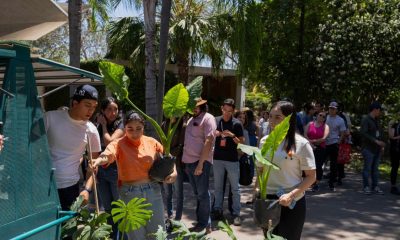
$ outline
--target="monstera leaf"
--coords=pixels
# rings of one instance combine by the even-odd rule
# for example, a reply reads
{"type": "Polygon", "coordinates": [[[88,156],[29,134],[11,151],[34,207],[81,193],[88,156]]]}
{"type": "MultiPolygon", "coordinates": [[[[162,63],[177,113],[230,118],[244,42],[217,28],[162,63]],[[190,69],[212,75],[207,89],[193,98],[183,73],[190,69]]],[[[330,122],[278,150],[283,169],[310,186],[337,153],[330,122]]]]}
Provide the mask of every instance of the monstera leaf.
{"type": "Polygon", "coordinates": [[[166,118],[171,118],[175,117],[178,118],[182,116],[186,113],[189,99],[189,94],[187,90],[181,82],[173,87],[168,91],[164,97],[163,102],[163,108],[164,114],[166,118]]]}
{"type": "Polygon", "coordinates": [[[99,70],[103,77],[103,81],[106,86],[109,90],[115,94],[118,100],[122,100],[128,98],[128,88],[130,83],[129,78],[125,73],[125,70],[123,66],[111,62],[105,61],[101,61],[99,64],[99,70]]]}
{"type": "Polygon", "coordinates": [[[202,76],[198,76],[185,88],[188,90],[189,96],[189,101],[187,107],[187,112],[191,114],[193,114],[193,109],[195,108],[196,104],[196,99],[200,97],[201,97],[202,89],[202,82],[203,78],[202,76]]]}
{"type": "Polygon", "coordinates": [[[146,198],[134,198],[127,203],[129,204],[125,204],[124,201],[120,200],[112,202],[113,207],[111,211],[114,223],[118,223],[118,228],[121,232],[126,233],[131,231],[136,230],[146,225],[153,214],[152,210],[147,209],[151,206],[151,203],[146,203],[146,198]]]}

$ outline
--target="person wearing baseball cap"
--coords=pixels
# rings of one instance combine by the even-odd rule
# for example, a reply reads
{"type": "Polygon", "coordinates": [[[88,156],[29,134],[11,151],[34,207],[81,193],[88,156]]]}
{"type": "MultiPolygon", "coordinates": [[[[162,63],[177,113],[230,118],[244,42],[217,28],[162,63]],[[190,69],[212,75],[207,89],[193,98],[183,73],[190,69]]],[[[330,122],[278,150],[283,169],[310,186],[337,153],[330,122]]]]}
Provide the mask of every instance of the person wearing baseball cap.
{"type": "Polygon", "coordinates": [[[329,187],[331,191],[335,191],[334,183],[337,182],[338,185],[342,185],[342,179],[341,179],[344,175],[344,164],[338,164],[337,160],[339,152],[339,143],[343,142],[345,138],[346,131],[347,129],[344,120],[338,114],[338,110],[339,104],[335,101],[331,101],[328,107],[329,108],[328,115],[326,119],[326,123],[329,127],[329,133],[326,139],[326,155],[328,159],[329,157],[330,163],[330,170],[329,187]]]}
{"type": "Polygon", "coordinates": [[[85,150],[88,141],[91,145],[92,157],[96,158],[99,154],[101,150],[100,139],[98,132],[94,124],[89,121],[96,109],[98,102],[98,92],[93,86],[87,85],[79,85],[76,89],[71,99],[71,107],[67,110],[59,110],[49,111],[45,113],[44,118],[48,141],[50,154],[55,172],[55,178],[62,210],[69,210],[71,205],[79,195],[83,196],[85,201],[88,201],[93,184],[93,180],[89,171],[88,172],[84,190],[80,191],[79,183],[80,175],[78,170],[81,162],[82,154],[85,150]]]}

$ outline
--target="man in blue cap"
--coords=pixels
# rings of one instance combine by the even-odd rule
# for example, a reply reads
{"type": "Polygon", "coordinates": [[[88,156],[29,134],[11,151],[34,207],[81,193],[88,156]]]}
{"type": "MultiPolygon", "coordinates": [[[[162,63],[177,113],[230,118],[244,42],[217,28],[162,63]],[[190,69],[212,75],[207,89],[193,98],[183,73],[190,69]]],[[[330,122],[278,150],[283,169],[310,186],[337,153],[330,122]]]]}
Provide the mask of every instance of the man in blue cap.
{"type": "Polygon", "coordinates": [[[44,118],[51,158],[55,169],[55,177],[62,210],[69,210],[71,205],[79,195],[83,196],[86,202],[89,198],[89,194],[92,190],[93,180],[90,176],[85,184],[84,190],[80,191],[79,184],[80,175],[78,170],[81,163],[81,159],[89,139],[91,145],[92,157],[97,158],[101,150],[99,134],[94,124],[89,121],[96,109],[98,102],[98,92],[93,86],[87,85],[81,85],[76,89],[72,98],[71,106],[69,110],[58,110],[46,112],[44,118]]]}

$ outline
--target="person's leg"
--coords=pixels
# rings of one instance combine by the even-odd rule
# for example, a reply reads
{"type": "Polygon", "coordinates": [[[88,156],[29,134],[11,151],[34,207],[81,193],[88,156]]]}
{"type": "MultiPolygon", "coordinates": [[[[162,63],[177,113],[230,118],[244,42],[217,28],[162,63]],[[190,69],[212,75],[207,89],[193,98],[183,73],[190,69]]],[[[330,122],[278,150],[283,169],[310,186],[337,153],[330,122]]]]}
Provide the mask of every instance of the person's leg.
{"type": "Polygon", "coordinates": [[[183,209],[183,203],[184,199],[183,190],[183,183],[184,173],[182,169],[180,167],[178,170],[177,168],[178,174],[175,184],[174,182],[174,185],[176,193],[176,205],[175,220],[181,220],[183,209]]]}
{"type": "Polygon", "coordinates": [[[205,161],[203,167],[203,172],[201,175],[195,176],[194,177],[197,189],[198,195],[197,194],[198,205],[197,218],[198,220],[197,227],[203,228],[208,227],[211,225],[211,220],[210,216],[211,210],[211,205],[209,187],[209,177],[210,173],[211,165],[212,164],[207,161],[205,161]]]}
{"type": "Polygon", "coordinates": [[[219,160],[214,160],[213,166],[214,180],[214,195],[215,197],[214,206],[213,210],[217,211],[221,211],[223,210],[222,206],[224,197],[223,194],[223,181],[225,170],[224,162],[226,162],[227,161],[219,160]]]}
{"type": "Polygon", "coordinates": [[[330,162],[330,166],[329,183],[329,187],[332,189],[334,186],[334,182],[338,181],[337,180],[337,163],[338,149],[338,145],[336,144],[330,144],[332,145],[327,145],[327,155],[329,156],[330,162]]]}
{"type": "Polygon", "coordinates": [[[232,198],[233,202],[232,207],[234,216],[240,216],[241,205],[240,202],[240,193],[239,178],[240,174],[239,167],[239,162],[231,162],[225,161],[225,166],[228,173],[228,177],[232,192],[232,198]]]}
{"type": "Polygon", "coordinates": [[[186,166],[185,171],[188,177],[189,182],[193,190],[194,196],[197,201],[196,214],[196,219],[197,223],[199,221],[198,216],[198,204],[199,206],[198,200],[198,196],[197,185],[195,179],[194,172],[197,165],[197,162],[193,163],[190,163],[186,164],[186,166]]]}
{"type": "MultiPolygon", "coordinates": [[[[164,210],[164,206],[162,197],[161,192],[161,186],[156,183],[152,183],[147,186],[145,184],[142,188],[142,191],[144,195],[144,197],[147,201],[148,202],[152,204],[149,208],[149,209],[153,211],[153,215],[149,221],[145,226],[146,232],[146,239],[152,240],[157,238],[151,234],[153,234],[157,232],[159,226],[161,226],[165,231],[164,210]]],[[[138,239],[140,238],[135,238],[138,239]]]]}
{"type": "Polygon", "coordinates": [[[338,181],[338,185],[341,185],[342,183],[342,177],[343,179],[345,175],[344,170],[344,164],[341,164],[337,163],[337,169],[338,181]]]}
{"type": "Polygon", "coordinates": [[[156,239],[148,234],[154,233],[158,230],[158,226],[165,228],[164,219],[164,213],[163,200],[161,194],[161,189],[159,183],[150,183],[148,184],[143,184],[139,186],[129,186],[125,185],[121,186],[120,191],[120,197],[126,204],[134,198],[146,198],[147,202],[153,204],[148,209],[152,210],[153,214],[146,226],[140,228],[134,231],[129,232],[127,235],[129,240],[144,239],[156,239]]]}
{"type": "Polygon", "coordinates": [[[373,154],[373,157],[371,169],[372,189],[374,189],[378,186],[379,176],[379,171],[380,155],[380,151],[377,151],[379,152],[373,154]]]}
{"type": "Polygon", "coordinates": [[[283,237],[288,240],[297,240],[301,239],[301,235],[305,219],[306,213],[306,203],[305,196],[298,201],[293,209],[289,209],[288,207],[281,207],[281,212],[280,221],[273,231],[273,234],[283,237]]]}
{"type": "Polygon", "coordinates": [[[325,160],[325,149],[321,148],[322,147],[317,147],[314,151],[315,160],[316,164],[316,178],[317,182],[321,181],[322,179],[323,173],[323,169],[322,167],[325,160]]]}
{"type": "Polygon", "coordinates": [[[364,161],[363,169],[362,173],[363,181],[363,187],[370,187],[369,184],[369,177],[371,172],[373,160],[373,158],[372,154],[369,150],[363,149],[362,152],[363,157],[364,161]]]}
{"type": "Polygon", "coordinates": [[[400,153],[396,151],[392,151],[391,154],[391,166],[390,179],[392,187],[396,186],[396,182],[398,173],[399,166],[400,160],[399,162],[400,157],[400,153]]]}
{"type": "Polygon", "coordinates": [[[61,207],[63,211],[67,211],[71,209],[70,208],[72,204],[76,199],[79,195],[80,191],[79,190],[79,183],[78,183],[66,188],[58,189],[58,193],[61,206],[61,207]]]}
{"type": "Polygon", "coordinates": [[[168,218],[172,217],[173,213],[173,195],[174,189],[173,184],[164,184],[165,197],[166,203],[165,203],[167,208],[167,212],[168,218]]]}

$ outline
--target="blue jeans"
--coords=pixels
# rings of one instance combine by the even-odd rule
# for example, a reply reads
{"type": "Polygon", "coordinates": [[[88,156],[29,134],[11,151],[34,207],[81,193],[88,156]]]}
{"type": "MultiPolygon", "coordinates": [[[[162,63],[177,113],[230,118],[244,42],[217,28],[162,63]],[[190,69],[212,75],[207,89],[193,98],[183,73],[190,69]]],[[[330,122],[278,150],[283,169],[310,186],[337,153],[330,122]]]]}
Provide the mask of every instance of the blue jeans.
{"type": "Polygon", "coordinates": [[[378,185],[379,172],[380,152],[379,150],[375,153],[374,153],[367,149],[363,149],[361,153],[362,153],[364,160],[364,165],[362,174],[363,178],[363,186],[365,187],[369,186],[369,177],[371,174],[372,183],[371,187],[374,188],[378,185]]]}
{"type": "Polygon", "coordinates": [[[194,163],[186,163],[186,172],[188,175],[189,181],[193,189],[197,202],[196,214],[197,218],[197,226],[202,228],[207,227],[211,225],[211,217],[210,219],[211,205],[209,187],[209,178],[211,166],[211,163],[207,161],[204,162],[203,167],[203,171],[201,175],[196,176],[194,173],[198,163],[198,161],[194,163]]]}
{"type": "Polygon", "coordinates": [[[128,239],[132,240],[141,239],[154,239],[156,238],[150,234],[156,233],[159,225],[165,230],[164,215],[164,207],[162,198],[160,184],[152,182],[138,185],[122,185],[119,190],[120,197],[126,204],[132,199],[136,197],[139,198],[145,198],[147,203],[153,204],[148,209],[152,210],[153,214],[149,221],[145,226],[138,229],[134,231],[128,233],[128,239]]]}
{"type": "Polygon", "coordinates": [[[178,221],[181,220],[183,208],[183,202],[184,198],[183,193],[183,182],[184,174],[186,174],[181,168],[177,168],[177,172],[178,174],[175,183],[171,184],[164,184],[165,203],[167,207],[167,213],[170,218],[173,214],[173,194],[175,191],[176,197],[176,208],[175,217],[174,219],[178,221]]]}
{"type": "Polygon", "coordinates": [[[240,174],[239,163],[238,161],[234,162],[227,161],[221,160],[214,160],[213,168],[215,189],[214,193],[215,197],[214,210],[223,210],[222,206],[224,198],[223,192],[224,182],[224,174],[226,170],[228,178],[231,187],[232,197],[233,204],[232,202],[233,215],[240,216],[240,211],[241,207],[240,200],[240,193],[239,180],[240,174]]]}
{"type": "MultiPolygon", "coordinates": [[[[100,167],[98,168],[97,179],[98,193],[101,205],[103,206],[105,212],[111,214],[111,208],[112,210],[111,202],[119,200],[118,187],[118,172],[116,163],[113,163],[106,168],[100,167]]],[[[117,225],[113,223],[112,217],[108,218],[108,224],[112,225],[113,235],[112,233],[114,239],[117,239],[117,234],[118,230],[117,225]]]]}

